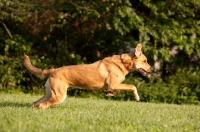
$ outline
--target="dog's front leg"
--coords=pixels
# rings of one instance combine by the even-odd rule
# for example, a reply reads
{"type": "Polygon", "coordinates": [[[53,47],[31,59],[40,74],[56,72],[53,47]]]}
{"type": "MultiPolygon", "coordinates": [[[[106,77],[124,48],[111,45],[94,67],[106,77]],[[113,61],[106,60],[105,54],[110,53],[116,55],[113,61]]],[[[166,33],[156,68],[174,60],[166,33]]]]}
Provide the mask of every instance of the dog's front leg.
{"type": "Polygon", "coordinates": [[[115,85],[111,85],[109,88],[109,89],[114,90],[129,90],[133,91],[134,96],[137,102],[138,101],[140,100],[140,98],[137,91],[136,87],[134,85],[124,84],[113,84],[115,85]]]}
{"type": "Polygon", "coordinates": [[[118,78],[118,76],[113,74],[110,74],[110,75],[107,81],[108,85],[108,91],[111,91],[109,90],[113,91],[128,90],[134,91],[133,92],[134,96],[137,102],[138,100],[139,102],[139,98],[140,99],[138,94],[137,91],[136,87],[134,85],[124,84],[118,84],[118,80],[117,82],[118,78]]]}

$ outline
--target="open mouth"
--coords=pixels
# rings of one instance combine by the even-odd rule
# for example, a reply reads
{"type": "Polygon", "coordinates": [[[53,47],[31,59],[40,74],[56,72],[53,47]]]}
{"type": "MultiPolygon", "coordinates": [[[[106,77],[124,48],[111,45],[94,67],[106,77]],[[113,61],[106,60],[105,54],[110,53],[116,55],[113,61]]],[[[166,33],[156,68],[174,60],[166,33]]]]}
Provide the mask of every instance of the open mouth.
{"type": "Polygon", "coordinates": [[[138,71],[139,72],[144,76],[148,75],[147,74],[146,70],[145,70],[141,68],[139,68],[138,71]]]}

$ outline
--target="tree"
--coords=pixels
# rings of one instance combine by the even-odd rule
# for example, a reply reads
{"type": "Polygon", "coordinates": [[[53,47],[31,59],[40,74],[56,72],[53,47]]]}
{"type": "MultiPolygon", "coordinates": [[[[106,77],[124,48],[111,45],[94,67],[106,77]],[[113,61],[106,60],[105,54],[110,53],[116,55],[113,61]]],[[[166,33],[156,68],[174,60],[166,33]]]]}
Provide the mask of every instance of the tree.
{"type": "Polygon", "coordinates": [[[93,62],[97,60],[113,54],[117,54],[122,50],[129,53],[129,47],[134,47],[139,42],[143,42],[144,52],[152,65],[159,60],[163,65],[161,71],[163,80],[168,81],[168,75],[172,77],[177,74],[176,72],[187,67],[198,67],[199,63],[200,47],[200,32],[199,21],[200,1],[196,0],[175,0],[158,1],[152,0],[144,0],[140,1],[136,0],[92,0],[86,1],[72,0],[68,1],[56,0],[47,0],[49,1],[39,0],[26,1],[20,0],[0,0],[0,61],[1,65],[0,72],[1,75],[0,80],[1,84],[0,88],[7,87],[23,87],[32,86],[34,78],[31,78],[24,69],[21,62],[23,53],[30,55],[34,64],[42,68],[58,67],[64,65],[87,63],[93,62]]]}

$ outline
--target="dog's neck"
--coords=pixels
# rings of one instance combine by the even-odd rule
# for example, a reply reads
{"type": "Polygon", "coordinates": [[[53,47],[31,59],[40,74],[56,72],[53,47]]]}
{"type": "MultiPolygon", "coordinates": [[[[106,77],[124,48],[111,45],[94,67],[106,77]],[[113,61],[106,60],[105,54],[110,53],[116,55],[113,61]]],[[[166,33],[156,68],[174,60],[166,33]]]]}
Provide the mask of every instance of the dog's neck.
{"type": "Polygon", "coordinates": [[[122,58],[122,55],[120,55],[120,58],[121,62],[127,71],[130,71],[131,70],[128,65],[129,64],[126,64],[122,58]]]}

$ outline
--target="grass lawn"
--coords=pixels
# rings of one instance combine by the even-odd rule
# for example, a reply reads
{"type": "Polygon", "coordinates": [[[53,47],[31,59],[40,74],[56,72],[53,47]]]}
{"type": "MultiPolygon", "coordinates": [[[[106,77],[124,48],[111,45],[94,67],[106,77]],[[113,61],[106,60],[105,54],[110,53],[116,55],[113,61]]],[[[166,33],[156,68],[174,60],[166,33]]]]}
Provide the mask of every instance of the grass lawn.
{"type": "Polygon", "coordinates": [[[152,132],[156,131],[161,132],[196,132],[200,131],[200,106],[190,105],[157,104],[151,103],[145,103],[130,101],[115,101],[92,98],[80,98],[68,97],[65,102],[61,104],[44,110],[40,110],[36,108],[33,109],[29,107],[31,103],[41,96],[36,96],[21,94],[0,94],[0,132],[44,132],[48,131],[53,132],[117,132],[141,132],[145,131],[152,132]]]}

